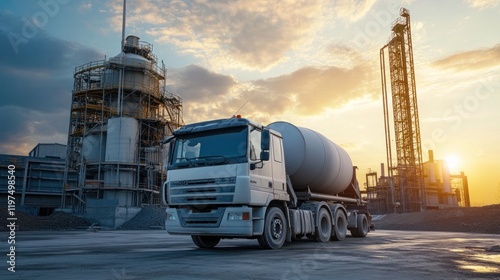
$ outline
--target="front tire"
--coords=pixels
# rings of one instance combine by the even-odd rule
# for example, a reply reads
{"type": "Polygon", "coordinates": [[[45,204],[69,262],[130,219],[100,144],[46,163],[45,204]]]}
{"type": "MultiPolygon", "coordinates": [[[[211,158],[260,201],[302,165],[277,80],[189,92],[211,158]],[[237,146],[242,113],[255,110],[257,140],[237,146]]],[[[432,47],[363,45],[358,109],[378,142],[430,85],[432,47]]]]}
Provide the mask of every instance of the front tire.
{"type": "Polygon", "coordinates": [[[220,242],[221,238],[222,237],[212,236],[206,236],[192,235],[191,237],[194,244],[200,248],[207,249],[211,249],[213,248],[220,242]]]}
{"type": "Polygon", "coordinates": [[[264,231],[262,235],[257,238],[260,246],[266,249],[277,249],[281,248],[284,244],[286,240],[288,225],[285,216],[280,208],[276,207],[272,207],[267,210],[264,225],[264,231]]]}

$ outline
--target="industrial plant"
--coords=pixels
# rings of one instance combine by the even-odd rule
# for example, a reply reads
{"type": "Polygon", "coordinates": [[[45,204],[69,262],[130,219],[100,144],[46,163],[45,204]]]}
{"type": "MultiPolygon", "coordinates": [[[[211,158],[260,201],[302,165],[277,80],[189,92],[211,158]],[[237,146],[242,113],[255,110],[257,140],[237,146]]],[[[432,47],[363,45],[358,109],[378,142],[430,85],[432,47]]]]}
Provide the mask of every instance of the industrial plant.
{"type": "Polygon", "coordinates": [[[422,157],[422,150],[414,65],[411,30],[410,13],[406,8],[400,8],[400,16],[391,26],[392,32],[388,43],[380,49],[380,64],[386,149],[387,175],[384,164],[381,165],[381,175],[378,179],[376,172],[369,172],[366,176],[366,193],[371,212],[376,213],[398,213],[413,212],[435,208],[456,207],[460,201],[464,206],[470,207],[467,178],[463,173],[454,176],[454,188],[451,187],[451,176],[442,161],[434,161],[433,151],[429,151],[429,161],[424,163],[422,157]],[[391,95],[388,94],[388,83],[391,89],[391,95]],[[393,139],[396,144],[393,148],[393,139]],[[390,109],[392,103],[392,115],[390,109]]]}
{"type": "Polygon", "coordinates": [[[164,64],[159,65],[151,44],[141,41],[135,36],[128,36],[123,44],[121,53],[107,60],[93,61],[75,68],[68,140],[66,175],[75,170],[78,174],[78,180],[72,183],[65,175],[62,207],[76,214],[83,214],[96,219],[104,225],[116,227],[137,213],[145,205],[160,205],[160,188],[164,179],[164,164],[165,150],[161,144],[164,138],[182,125],[182,103],[180,97],[166,90],[166,72],[164,64]]]}
{"type": "MultiPolygon", "coordinates": [[[[152,45],[133,35],[124,38],[122,33],[121,53],[107,59],[89,62],[74,68],[67,144],[40,144],[33,149],[28,156],[0,155],[0,166],[15,165],[21,186],[18,193],[21,209],[34,215],[49,215],[56,209],[88,218],[103,226],[116,228],[134,216],[146,205],[162,206],[161,188],[166,179],[166,145],[162,145],[163,140],[175,130],[183,126],[182,101],[179,96],[166,90],[167,77],[164,62],[159,62],[152,45]]],[[[380,50],[380,64],[385,135],[386,162],[381,164],[380,177],[377,171],[366,173],[366,189],[362,191],[371,213],[376,214],[413,212],[448,207],[470,207],[467,177],[464,173],[450,174],[443,161],[435,160],[433,151],[428,151],[428,162],[423,162],[410,19],[410,12],[402,7],[399,18],[391,25],[392,33],[390,39],[380,50]]],[[[2,186],[0,196],[3,201],[7,196],[7,189],[2,186]]],[[[5,181],[7,169],[2,167],[0,177],[5,181]]]]}

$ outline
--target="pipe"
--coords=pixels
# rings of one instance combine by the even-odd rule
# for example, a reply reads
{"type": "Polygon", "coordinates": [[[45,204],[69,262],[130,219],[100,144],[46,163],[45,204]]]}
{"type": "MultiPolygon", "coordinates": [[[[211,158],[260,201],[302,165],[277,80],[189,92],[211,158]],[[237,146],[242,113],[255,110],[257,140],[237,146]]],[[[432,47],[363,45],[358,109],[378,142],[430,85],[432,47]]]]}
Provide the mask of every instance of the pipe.
{"type": "Polygon", "coordinates": [[[352,198],[342,197],[331,195],[322,194],[307,192],[297,192],[296,195],[302,199],[306,199],[304,200],[310,199],[325,200],[342,202],[351,203],[362,204],[366,204],[366,201],[365,201],[358,199],[352,198]]]}
{"type": "Polygon", "coordinates": [[[122,25],[122,34],[121,47],[122,52],[124,47],[125,41],[125,35],[126,17],[126,0],[124,0],[123,3],[123,8],[122,25]]]}

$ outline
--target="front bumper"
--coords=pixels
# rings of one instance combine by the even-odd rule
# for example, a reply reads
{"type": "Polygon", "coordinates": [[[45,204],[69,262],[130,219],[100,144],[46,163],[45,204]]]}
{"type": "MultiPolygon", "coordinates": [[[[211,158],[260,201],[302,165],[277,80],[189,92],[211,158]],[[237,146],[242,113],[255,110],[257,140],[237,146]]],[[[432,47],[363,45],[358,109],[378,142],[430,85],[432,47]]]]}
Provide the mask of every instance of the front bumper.
{"type": "Polygon", "coordinates": [[[259,233],[254,231],[254,228],[260,228],[260,223],[264,223],[258,219],[253,219],[253,208],[246,206],[241,207],[226,207],[217,209],[210,212],[195,212],[182,208],[178,209],[174,208],[166,208],[167,219],[165,222],[165,228],[169,234],[188,235],[212,235],[224,237],[251,237],[259,233]],[[249,220],[229,220],[228,217],[230,213],[242,213],[245,212],[249,213],[249,220]],[[255,227],[253,223],[257,223],[259,226],[255,227]]]}

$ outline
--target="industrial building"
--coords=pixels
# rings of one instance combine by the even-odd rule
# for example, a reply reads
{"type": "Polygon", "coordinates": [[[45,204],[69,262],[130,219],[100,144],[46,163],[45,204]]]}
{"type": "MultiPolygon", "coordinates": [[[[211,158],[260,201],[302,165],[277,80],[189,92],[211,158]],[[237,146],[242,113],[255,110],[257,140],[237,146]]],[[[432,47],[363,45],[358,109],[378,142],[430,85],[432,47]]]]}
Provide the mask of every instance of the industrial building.
{"type": "MultiPolygon", "coordinates": [[[[16,209],[35,215],[45,216],[50,215],[53,211],[61,206],[61,201],[63,190],[63,179],[65,174],[66,156],[66,145],[58,144],[39,144],[31,150],[28,156],[0,154],[0,180],[7,183],[8,169],[9,165],[15,165],[15,193],[16,209]]],[[[0,184],[0,200],[3,205],[7,205],[7,184],[0,184]]],[[[77,176],[76,172],[69,172],[67,175],[67,181],[71,184],[76,183],[77,176]]]]}
{"type": "MultiPolygon", "coordinates": [[[[423,163],[422,167],[423,171],[424,187],[426,202],[425,200],[426,209],[440,209],[452,207],[470,207],[470,202],[467,178],[463,171],[458,174],[450,174],[444,160],[435,160],[433,151],[429,149],[429,160],[423,163]]],[[[370,172],[366,174],[366,198],[369,204],[370,210],[373,214],[399,213],[403,212],[399,198],[399,194],[400,186],[398,185],[400,181],[386,175],[383,162],[381,165],[381,175],[379,178],[377,172],[370,172]]]]}
{"type": "Polygon", "coordinates": [[[423,163],[424,178],[425,188],[426,208],[441,208],[453,206],[458,206],[457,193],[451,189],[451,179],[448,168],[443,160],[435,160],[434,155],[432,150],[429,150],[429,161],[423,163]]]}
{"type": "Polygon", "coordinates": [[[376,214],[413,212],[427,209],[452,207],[460,205],[469,206],[467,178],[464,174],[451,176],[448,171],[443,161],[434,161],[433,151],[429,151],[429,162],[423,162],[415,76],[411,30],[410,13],[406,8],[400,8],[400,16],[391,26],[392,32],[387,44],[380,49],[380,62],[386,150],[387,172],[384,164],[381,165],[381,176],[377,177],[377,172],[369,172],[366,176],[366,195],[371,211],[376,214]],[[390,95],[387,89],[390,84],[390,95]],[[453,188],[451,178],[454,179],[453,188]]]}
{"type": "Polygon", "coordinates": [[[67,211],[97,220],[101,225],[116,227],[135,215],[145,205],[161,205],[160,192],[165,173],[163,160],[166,150],[161,144],[165,137],[183,124],[181,98],[166,90],[166,71],[163,62],[159,65],[151,44],[141,41],[135,36],[128,36],[122,45],[122,53],[105,60],[89,62],[75,68],[68,138],[67,165],[66,173],[76,172],[79,180],[73,181],[65,178],[65,195],[62,204],[67,211]]]}

